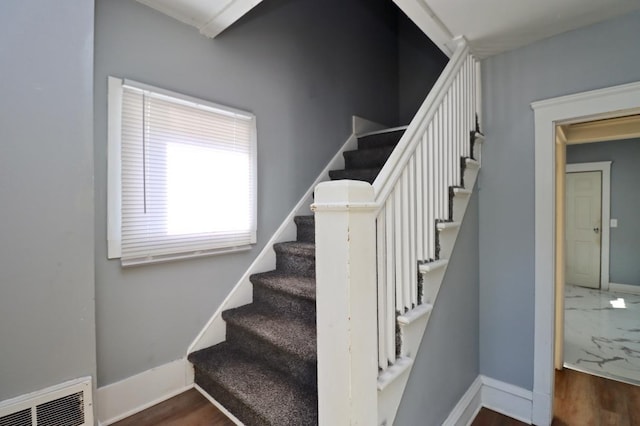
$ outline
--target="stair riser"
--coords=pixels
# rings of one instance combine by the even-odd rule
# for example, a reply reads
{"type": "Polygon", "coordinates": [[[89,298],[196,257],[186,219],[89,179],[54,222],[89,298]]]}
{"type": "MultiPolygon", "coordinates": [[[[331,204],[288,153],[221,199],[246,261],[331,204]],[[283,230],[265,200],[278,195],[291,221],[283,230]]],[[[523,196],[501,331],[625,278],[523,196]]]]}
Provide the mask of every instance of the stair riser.
{"type": "Polygon", "coordinates": [[[315,323],[316,319],[316,306],[314,301],[293,296],[276,291],[254,284],[253,291],[253,303],[260,305],[273,312],[277,312],[282,315],[285,315],[291,318],[300,319],[310,323],[315,323]]]}
{"type": "Polygon", "coordinates": [[[363,149],[376,148],[385,146],[396,145],[402,136],[405,130],[400,130],[402,131],[384,133],[375,135],[362,137],[358,139],[358,149],[363,149]]]}
{"type": "Polygon", "coordinates": [[[297,241],[302,242],[306,242],[315,243],[315,227],[313,222],[309,223],[302,223],[297,225],[297,241]]]}
{"type": "Polygon", "coordinates": [[[208,393],[212,397],[247,426],[262,426],[270,424],[251,409],[251,407],[245,404],[226,389],[220,385],[199,368],[195,367],[195,383],[208,393]]]}
{"type": "Polygon", "coordinates": [[[263,340],[258,336],[250,332],[243,328],[227,322],[226,338],[228,343],[247,354],[260,360],[273,369],[289,375],[297,380],[304,386],[308,386],[312,389],[317,389],[317,376],[315,359],[313,362],[301,359],[263,340]]]}
{"type": "Polygon", "coordinates": [[[350,169],[346,170],[329,171],[329,173],[331,180],[338,180],[347,179],[351,180],[364,181],[372,184],[380,170],[376,170],[375,172],[366,171],[361,169],[350,169]]]}
{"type": "Polygon", "coordinates": [[[281,272],[286,273],[308,277],[315,277],[315,257],[309,257],[286,253],[277,253],[276,262],[276,269],[281,272]]]}
{"type": "Polygon", "coordinates": [[[345,169],[356,168],[381,168],[389,157],[394,147],[388,147],[383,149],[373,149],[361,150],[345,152],[343,155],[345,159],[345,169]]]}

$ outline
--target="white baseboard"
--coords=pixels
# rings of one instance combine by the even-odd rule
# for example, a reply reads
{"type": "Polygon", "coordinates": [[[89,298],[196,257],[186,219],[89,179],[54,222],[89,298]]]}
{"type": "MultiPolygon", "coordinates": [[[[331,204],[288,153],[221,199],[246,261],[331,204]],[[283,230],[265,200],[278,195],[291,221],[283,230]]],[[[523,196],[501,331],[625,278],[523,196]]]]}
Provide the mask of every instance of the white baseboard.
{"type": "Polygon", "coordinates": [[[484,376],[480,374],[470,386],[443,423],[443,426],[469,426],[477,415],[481,408],[484,407],[529,424],[532,424],[532,406],[533,395],[531,391],[484,376]]]}
{"type": "Polygon", "coordinates": [[[97,389],[95,401],[97,405],[97,415],[99,424],[103,426],[109,425],[139,412],[185,391],[193,387],[193,383],[185,372],[188,361],[184,359],[179,359],[112,384],[97,389]]]}
{"type": "Polygon", "coordinates": [[[487,408],[528,424],[532,423],[532,406],[533,392],[510,384],[481,375],[482,385],[482,405],[487,408]]]}
{"type": "Polygon", "coordinates": [[[482,383],[481,376],[478,376],[456,405],[442,425],[445,426],[469,426],[480,410],[482,406],[481,395],[482,397],[482,383]]]}
{"type": "Polygon", "coordinates": [[[632,294],[640,294],[640,285],[634,285],[615,283],[609,283],[609,291],[612,292],[618,292],[632,294]]]}

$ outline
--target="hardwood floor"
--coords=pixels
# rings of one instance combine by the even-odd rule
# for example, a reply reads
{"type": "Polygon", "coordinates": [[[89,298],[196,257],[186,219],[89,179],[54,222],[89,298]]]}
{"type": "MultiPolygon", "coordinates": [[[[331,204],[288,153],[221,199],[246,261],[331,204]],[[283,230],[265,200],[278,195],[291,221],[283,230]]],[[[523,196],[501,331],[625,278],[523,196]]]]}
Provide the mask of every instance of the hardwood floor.
{"type": "MultiPolygon", "coordinates": [[[[622,383],[566,369],[555,374],[555,393],[553,426],[640,426],[640,387],[622,383]]],[[[206,399],[193,389],[114,424],[114,426],[233,426],[234,424],[206,399]]],[[[471,426],[521,426],[526,424],[490,410],[483,408],[473,422],[471,426]]]]}
{"type": "Polygon", "coordinates": [[[582,373],[573,370],[565,369],[556,373],[555,382],[554,417],[553,426],[561,426],[580,425],[589,426],[606,425],[629,426],[640,425],[640,387],[582,373]]]}
{"type": "MultiPolygon", "coordinates": [[[[552,426],[640,426],[640,387],[590,375],[572,370],[565,369],[556,373],[555,381],[554,415],[552,426]]],[[[483,408],[471,425],[476,426],[520,426],[526,424],[483,408]]]]}
{"type": "Polygon", "coordinates": [[[196,390],[192,389],[114,424],[114,426],[232,426],[235,424],[230,420],[196,390]]]}

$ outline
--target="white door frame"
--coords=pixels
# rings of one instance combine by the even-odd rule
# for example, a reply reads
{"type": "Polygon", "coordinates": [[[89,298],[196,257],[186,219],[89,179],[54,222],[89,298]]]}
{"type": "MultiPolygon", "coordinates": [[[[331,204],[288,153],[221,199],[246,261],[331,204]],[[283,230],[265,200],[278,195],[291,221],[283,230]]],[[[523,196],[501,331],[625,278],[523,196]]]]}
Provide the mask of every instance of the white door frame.
{"type": "Polygon", "coordinates": [[[557,124],[588,121],[625,115],[640,111],[640,82],[628,84],[535,102],[531,104],[535,118],[535,257],[534,336],[534,375],[532,422],[538,426],[550,425],[553,414],[554,376],[554,315],[555,297],[554,292],[555,258],[555,128],[557,124]]]}
{"type": "Polygon", "coordinates": [[[600,272],[600,289],[605,291],[609,290],[609,269],[610,265],[609,261],[610,249],[610,185],[611,161],[598,162],[578,163],[566,163],[566,173],[577,172],[589,172],[598,171],[602,173],[601,206],[601,254],[600,258],[601,262],[600,272]]]}

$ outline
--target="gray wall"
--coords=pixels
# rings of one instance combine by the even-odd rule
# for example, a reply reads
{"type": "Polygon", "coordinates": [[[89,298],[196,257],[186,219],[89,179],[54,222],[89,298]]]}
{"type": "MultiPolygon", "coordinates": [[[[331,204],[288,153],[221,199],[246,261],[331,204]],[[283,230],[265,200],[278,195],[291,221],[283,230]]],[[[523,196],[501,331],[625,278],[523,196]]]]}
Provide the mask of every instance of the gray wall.
{"type": "Polygon", "coordinates": [[[409,124],[447,63],[449,58],[402,12],[398,10],[398,58],[399,120],[402,125],[409,124]]]}
{"type": "Polygon", "coordinates": [[[215,40],[203,38],[194,28],[184,25],[131,0],[97,0],[96,5],[95,83],[95,169],[96,193],[95,222],[97,344],[99,385],[103,386],[184,356],[188,346],[220,304],[286,215],[351,132],[350,121],[353,114],[393,125],[397,123],[397,43],[395,35],[395,14],[388,14],[389,3],[366,0],[296,0],[274,0],[263,3],[215,40]],[[253,112],[257,116],[258,136],[258,245],[250,252],[124,269],[115,261],[106,259],[107,93],[107,75],[125,77],[253,112]]]}
{"type": "Polygon", "coordinates": [[[529,103],[533,101],[640,80],[640,12],[635,12],[626,16],[547,39],[520,49],[495,56],[483,61],[484,130],[487,141],[483,148],[483,166],[480,182],[480,370],[482,374],[528,389],[533,387],[534,279],[534,115],[529,103]]]}
{"type": "Polygon", "coordinates": [[[438,298],[427,327],[427,332],[422,342],[394,425],[402,426],[422,426],[441,425],[479,373],[479,331],[478,326],[479,268],[478,245],[478,193],[476,189],[470,201],[438,298]]]}
{"type": "Polygon", "coordinates": [[[640,225],[637,220],[640,209],[640,193],[638,186],[640,179],[640,168],[638,164],[640,157],[640,139],[572,145],[567,146],[567,163],[578,163],[602,161],[612,161],[611,172],[611,218],[618,219],[618,227],[610,229],[610,282],[621,284],[640,285],[640,225]]]}
{"type": "Polygon", "coordinates": [[[94,7],[92,1],[72,0],[49,2],[26,0],[5,0],[0,3],[0,179],[0,364],[0,401],[71,379],[95,374],[93,186],[92,120],[93,94],[92,80],[94,7]]]}

